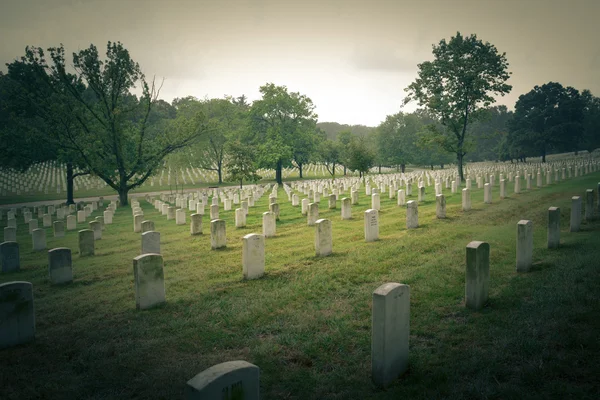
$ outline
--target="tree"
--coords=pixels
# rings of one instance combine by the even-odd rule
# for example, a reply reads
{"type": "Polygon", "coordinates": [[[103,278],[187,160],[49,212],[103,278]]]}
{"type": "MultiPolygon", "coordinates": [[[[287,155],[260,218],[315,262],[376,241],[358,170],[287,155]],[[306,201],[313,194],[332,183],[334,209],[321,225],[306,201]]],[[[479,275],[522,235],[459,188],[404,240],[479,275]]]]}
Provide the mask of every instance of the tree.
{"type": "Polygon", "coordinates": [[[67,71],[64,46],[49,48],[50,64],[46,61],[44,51],[40,48],[27,48],[25,56],[9,66],[9,71],[16,65],[24,65],[31,68],[42,88],[33,91],[50,91],[59,99],[62,107],[60,116],[71,115],[74,119],[74,129],[65,134],[66,140],[89,171],[100,178],[117,192],[122,205],[128,204],[128,192],[142,184],[161,164],[163,159],[169,154],[193,143],[207,132],[202,115],[187,121],[176,119],[169,123],[166,131],[152,128],[148,118],[156,104],[160,89],[153,83],[148,83],[138,63],[134,62],[127,51],[120,42],[108,42],[105,60],[101,59],[97,49],[93,44],[88,48],[73,54],[73,74],[67,71]],[[143,93],[139,98],[130,92],[138,85],[143,93]]]}
{"type": "Polygon", "coordinates": [[[242,188],[244,180],[255,182],[261,179],[261,176],[256,173],[257,169],[256,161],[256,152],[254,148],[245,144],[238,140],[228,142],[227,147],[227,152],[226,163],[228,174],[227,179],[231,181],[240,181],[240,188],[242,188]]]}
{"type": "Polygon", "coordinates": [[[468,147],[466,142],[469,123],[480,119],[480,110],[489,106],[496,101],[492,95],[504,95],[513,88],[505,83],[511,75],[507,72],[508,64],[505,53],[499,54],[495,46],[477,39],[476,34],[464,38],[459,32],[447,42],[443,38],[437,46],[433,45],[434,60],[418,64],[418,78],[405,89],[408,94],[404,101],[404,106],[414,99],[442,124],[439,130],[434,124],[429,131],[432,138],[446,151],[456,154],[459,178],[463,181],[463,158],[467,153],[468,147]]]}
{"type": "Polygon", "coordinates": [[[583,130],[580,147],[591,153],[591,152],[600,147],[600,98],[593,96],[589,90],[584,90],[581,95],[584,103],[584,109],[583,130]]]}
{"type": "Polygon", "coordinates": [[[578,91],[571,87],[563,87],[560,83],[550,82],[541,86],[536,86],[529,92],[520,96],[515,106],[514,116],[509,125],[511,136],[515,146],[525,153],[540,155],[545,163],[546,154],[552,150],[576,150],[581,138],[583,130],[584,108],[584,103],[578,91]]]}
{"type": "Polygon", "coordinates": [[[333,178],[335,178],[336,166],[341,162],[341,156],[340,143],[329,139],[325,139],[320,143],[319,150],[319,161],[323,162],[327,170],[333,178]]]}
{"type": "Polygon", "coordinates": [[[346,175],[347,171],[347,167],[349,160],[349,156],[350,144],[354,137],[350,130],[344,130],[337,133],[336,139],[338,143],[339,147],[340,155],[339,153],[340,158],[340,162],[343,166],[344,170],[343,174],[346,175]]]}
{"type": "Polygon", "coordinates": [[[474,144],[473,150],[469,155],[469,160],[474,162],[479,161],[490,161],[498,159],[498,150],[504,134],[508,131],[508,123],[513,116],[513,112],[508,110],[506,106],[502,105],[498,106],[493,106],[482,112],[482,118],[470,125],[468,134],[472,136],[474,144]]]}
{"type": "Polygon", "coordinates": [[[291,165],[292,158],[295,162],[302,178],[302,165],[306,162],[307,158],[303,148],[314,139],[317,116],[314,112],[314,106],[311,99],[297,92],[289,93],[286,86],[279,86],[269,83],[259,88],[263,98],[255,101],[250,108],[249,121],[251,134],[253,143],[260,146],[259,151],[261,166],[269,168],[274,168],[276,172],[276,181],[282,185],[282,168],[286,165],[291,165]]]}
{"type": "Polygon", "coordinates": [[[363,137],[355,138],[350,142],[348,150],[348,169],[359,172],[359,177],[361,177],[374,166],[375,157],[374,153],[367,143],[367,139],[363,137]]]}

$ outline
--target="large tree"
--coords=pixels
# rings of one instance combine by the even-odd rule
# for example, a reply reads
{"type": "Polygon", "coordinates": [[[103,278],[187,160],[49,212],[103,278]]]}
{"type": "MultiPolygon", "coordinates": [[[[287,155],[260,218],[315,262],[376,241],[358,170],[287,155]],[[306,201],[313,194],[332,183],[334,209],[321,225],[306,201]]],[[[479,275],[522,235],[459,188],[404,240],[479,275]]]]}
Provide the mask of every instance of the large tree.
{"type": "Polygon", "coordinates": [[[481,118],[481,108],[486,108],[496,101],[492,95],[503,95],[509,92],[512,87],[506,83],[510,75],[505,53],[500,54],[494,45],[480,40],[474,34],[464,38],[459,32],[447,42],[444,38],[437,45],[433,45],[434,60],[418,64],[418,78],[405,89],[408,94],[404,101],[405,105],[414,99],[441,123],[441,130],[435,125],[431,125],[430,133],[443,149],[456,155],[459,178],[463,180],[463,161],[468,149],[466,141],[469,123],[481,118]]]}
{"type": "Polygon", "coordinates": [[[593,96],[589,90],[582,90],[582,99],[584,103],[583,135],[582,133],[580,148],[591,152],[600,147],[600,98],[593,96]]]}
{"type": "MultiPolygon", "coordinates": [[[[49,62],[42,48],[27,47],[25,56],[9,65],[9,70],[25,66],[33,71],[38,88],[30,88],[33,93],[52,91],[55,102],[61,105],[60,116],[69,116],[74,119],[73,129],[64,133],[64,139],[89,171],[103,180],[119,194],[121,204],[128,204],[128,192],[143,183],[160,165],[167,155],[192,143],[205,134],[206,129],[203,118],[198,117],[190,121],[178,121],[168,125],[168,129],[155,129],[150,122],[152,111],[156,104],[159,91],[154,82],[148,83],[138,63],[132,60],[128,52],[121,43],[108,42],[104,60],[100,56],[95,45],[72,54],[72,68],[68,69],[64,46],[49,48],[49,62]],[[142,89],[140,98],[131,93],[134,88],[142,89]]],[[[47,105],[36,105],[41,108],[47,105]]]]}
{"type": "Polygon", "coordinates": [[[529,92],[520,96],[515,106],[514,116],[509,125],[510,137],[516,147],[528,155],[538,155],[542,157],[544,163],[548,151],[564,151],[577,150],[583,130],[584,108],[585,104],[578,91],[571,87],[563,87],[560,83],[550,82],[541,86],[536,86],[529,92]]]}
{"type": "Polygon", "coordinates": [[[348,148],[348,153],[347,168],[353,171],[359,171],[359,177],[363,177],[375,164],[375,153],[371,147],[366,137],[356,137],[350,142],[348,148]]]}
{"type": "Polygon", "coordinates": [[[292,159],[298,168],[302,177],[302,166],[309,158],[309,154],[314,150],[311,144],[316,135],[316,126],[317,116],[314,111],[314,106],[311,99],[297,92],[288,92],[287,86],[277,86],[271,82],[259,88],[263,98],[252,103],[249,116],[250,132],[253,143],[259,146],[259,155],[262,166],[275,169],[277,182],[282,185],[282,170],[284,166],[291,165],[292,159]],[[310,153],[304,152],[308,145],[310,153]]]}

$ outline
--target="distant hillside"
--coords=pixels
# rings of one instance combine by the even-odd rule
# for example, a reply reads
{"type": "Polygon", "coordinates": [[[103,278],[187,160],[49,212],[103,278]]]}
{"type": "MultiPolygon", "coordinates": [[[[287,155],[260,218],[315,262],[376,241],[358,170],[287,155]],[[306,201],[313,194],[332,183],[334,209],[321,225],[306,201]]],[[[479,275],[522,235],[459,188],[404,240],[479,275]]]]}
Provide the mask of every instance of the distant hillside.
{"type": "Polygon", "coordinates": [[[316,125],[327,134],[327,138],[332,140],[336,140],[336,135],[341,131],[345,131],[349,130],[353,135],[358,136],[365,136],[375,129],[374,127],[370,127],[362,125],[353,125],[341,124],[334,122],[320,122],[316,125]]]}

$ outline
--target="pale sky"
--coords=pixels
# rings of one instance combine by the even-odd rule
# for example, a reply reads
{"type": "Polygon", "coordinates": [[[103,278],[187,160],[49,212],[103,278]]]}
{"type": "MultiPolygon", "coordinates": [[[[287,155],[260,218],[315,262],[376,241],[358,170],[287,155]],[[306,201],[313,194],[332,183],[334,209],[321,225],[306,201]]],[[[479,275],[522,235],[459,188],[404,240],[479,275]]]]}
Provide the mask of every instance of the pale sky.
{"type": "Polygon", "coordinates": [[[166,78],[160,97],[166,100],[190,95],[201,98],[246,95],[251,101],[259,98],[258,87],[270,81],[311,97],[321,121],[377,126],[388,115],[398,112],[405,93],[403,89],[417,77],[417,63],[431,59],[431,46],[460,32],[465,36],[475,32],[479,39],[490,42],[507,55],[513,91],[498,101],[512,109],[518,96],[538,85],[553,81],[600,95],[600,0],[375,0],[369,1],[347,0],[171,0],[0,0],[0,69],[6,71],[5,63],[22,56],[26,45],[49,47],[64,44],[68,55],[93,43],[104,53],[107,41],[121,41],[148,77],[166,78]]]}

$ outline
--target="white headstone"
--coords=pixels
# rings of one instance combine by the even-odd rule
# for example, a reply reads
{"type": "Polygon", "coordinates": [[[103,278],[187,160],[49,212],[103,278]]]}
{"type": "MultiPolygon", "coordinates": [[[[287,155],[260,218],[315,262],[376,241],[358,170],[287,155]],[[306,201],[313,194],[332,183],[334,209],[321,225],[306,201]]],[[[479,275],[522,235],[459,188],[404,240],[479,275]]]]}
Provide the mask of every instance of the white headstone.
{"type": "Polygon", "coordinates": [[[265,263],[265,237],[261,234],[253,234],[244,235],[243,240],[242,258],[243,262],[243,275],[244,279],[257,279],[264,275],[265,263]]]}
{"type": "Polygon", "coordinates": [[[164,278],[163,259],[160,254],[143,254],[133,259],[134,279],[136,304],[136,308],[140,310],[147,309],[165,302],[165,291],[164,278]]]}
{"type": "Polygon", "coordinates": [[[369,209],[364,212],[364,229],[365,241],[367,242],[378,241],[379,237],[378,211],[374,209],[369,209]]]}

